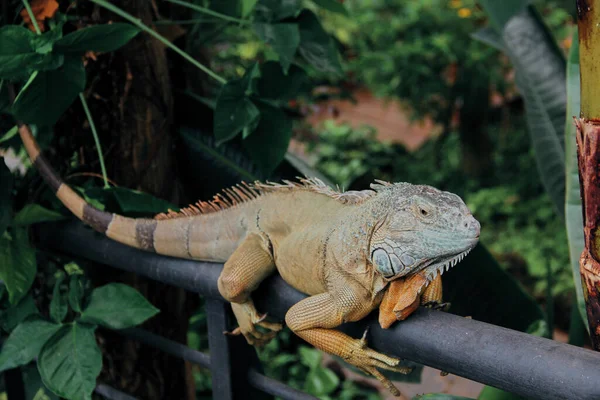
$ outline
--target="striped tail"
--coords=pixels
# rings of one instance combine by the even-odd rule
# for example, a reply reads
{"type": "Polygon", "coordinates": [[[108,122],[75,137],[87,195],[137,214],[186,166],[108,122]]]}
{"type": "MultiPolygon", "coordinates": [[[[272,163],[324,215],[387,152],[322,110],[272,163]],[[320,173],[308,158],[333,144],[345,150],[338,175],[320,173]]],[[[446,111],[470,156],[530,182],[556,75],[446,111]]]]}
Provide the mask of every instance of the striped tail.
{"type": "Polygon", "coordinates": [[[39,146],[32,134],[30,127],[24,124],[19,124],[19,133],[31,161],[45,181],[51,188],[59,199],[76,217],[96,230],[114,240],[132,247],[154,252],[154,235],[156,228],[157,220],[151,219],[139,219],[129,218],[100,210],[89,204],[66,184],[62,180],[41,153],[39,146]]]}

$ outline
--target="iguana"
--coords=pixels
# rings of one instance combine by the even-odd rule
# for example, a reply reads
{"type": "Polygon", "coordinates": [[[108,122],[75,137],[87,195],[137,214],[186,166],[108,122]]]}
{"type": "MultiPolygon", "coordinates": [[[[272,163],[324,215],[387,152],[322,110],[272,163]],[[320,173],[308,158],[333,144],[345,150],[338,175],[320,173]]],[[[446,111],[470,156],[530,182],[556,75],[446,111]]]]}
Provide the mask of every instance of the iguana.
{"type": "Polygon", "coordinates": [[[44,158],[28,126],[21,123],[19,132],[33,164],[63,204],[78,218],[109,238],[132,247],[169,256],[225,263],[218,281],[219,292],[231,305],[239,326],[233,333],[242,333],[249,344],[262,345],[272,338],[283,325],[268,321],[255,309],[251,294],[264,279],[277,270],[287,284],[310,296],[291,307],[285,317],[285,322],[294,333],[318,349],[337,356],[379,379],[395,396],[400,393],[377,368],[407,373],[411,369],[398,366],[399,360],[367,348],[365,337],[355,339],[335,329],[342,323],[361,319],[380,305],[380,323],[385,328],[397,319],[405,319],[422,301],[441,300],[441,274],[462,259],[478,242],[480,226],[459,196],[427,186],[378,181],[370,186],[372,190],[336,192],[317,179],[304,179],[297,182],[240,184],[214,196],[212,201],[196,203],[178,212],[169,211],[152,219],[135,219],[99,210],[89,204],[64,183],[44,158]]]}

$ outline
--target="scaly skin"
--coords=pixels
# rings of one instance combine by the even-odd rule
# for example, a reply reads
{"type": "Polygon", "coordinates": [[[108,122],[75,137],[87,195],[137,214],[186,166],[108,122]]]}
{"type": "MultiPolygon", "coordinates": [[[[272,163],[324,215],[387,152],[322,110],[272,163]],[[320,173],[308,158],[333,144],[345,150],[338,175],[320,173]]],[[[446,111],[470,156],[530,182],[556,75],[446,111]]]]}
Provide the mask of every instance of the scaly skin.
{"type": "Polygon", "coordinates": [[[380,182],[372,185],[372,190],[337,193],[318,180],[305,180],[299,183],[239,185],[216,196],[212,202],[202,202],[176,213],[161,214],[154,219],[134,219],[98,210],[88,204],[67,186],[40,155],[39,149],[27,125],[20,125],[19,132],[33,163],[64,205],[80,219],[108,237],[130,246],[164,255],[225,263],[218,285],[221,295],[230,302],[239,326],[233,333],[242,333],[250,344],[263,345],[281,329],[281,324],[266,321],[253,305],[251,294],[265,278],[277,270],[287,283],[310,296],[294,305],[286,314],[285,321],[293,332],[317,348],[340,357],[380,380],[393,394],[400,393],[378,368],[408,373],[410,369],[398,367],[399,360],[367,348],[365,338],[355,339],[335,330],[341,323],[360,320],[380,305],[380,323],[385,328],[396,320],[407,318],[422,302],[441,301],[441,273],[457,262],[476,245],[479,235],[479,224],[458,196],[426,186],[380,182]],[[266,333],[258,330],[257,325],[266,328],[266,333]]]}

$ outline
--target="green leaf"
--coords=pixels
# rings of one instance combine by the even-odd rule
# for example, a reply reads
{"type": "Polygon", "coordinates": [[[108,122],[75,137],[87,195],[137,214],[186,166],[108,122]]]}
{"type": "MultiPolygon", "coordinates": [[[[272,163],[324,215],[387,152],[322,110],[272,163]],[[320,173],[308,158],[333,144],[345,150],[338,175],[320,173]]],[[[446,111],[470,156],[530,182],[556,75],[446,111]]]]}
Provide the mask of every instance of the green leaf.
{"type": "Polygon", "coordinates": [[[348,16],[348,12],[344,5],[340,2],[336,0],[314,0],[312,1],[320,7],[329,11],[347,16],[348,16]]]}
{"type": "Polygon", "coordinates": [[[78,30],[67,35],[55,43],[55,49],[57,52],[70,53],[85,53],[86,51],[107,52],[113,51],[125,45],[140,32],[139,28],[133,25],[126,23],[111,23],[113,24],[98,25],[78,30]]]}
{"type": "Polygon", "coordinates": [[[510,18],[506,19],[500,7],[491,5],[495,1],[483,1],[484,5],[493,20],[495,11],[503,15],[497,17],[498,21],[504,21],[502,35],[505,51],[515,68],[517,85],[525,101],[526,117],[538,168],[542,182],[554,204],[559,215],[564,216],[565,182],[565,164],[564,135],[566,99],[566,70],[564,57],[541,18],[532,7],[520,9],[520,2],[510,2],[520,12],[512,13],[510,18]]]}
{"type": "Polygon", "coordinates": [[[39,72],[28,81],[17,97],[13,106],[13,112],[16,118],[30,124],[53,125],[84,88],[86,82],[85,71],[80,57],[66,57],[63,66],[56,70],[39,72]]]}
{"type": "Polygon", "coordinates": [[[299,14],[302,8],[302,0],[259,0],[254,8],[257,21],[277,21],[288,18],[295,17],[299,14]]]}
{"type": "Polygon", "coordinates": [[[75,274],[70,276],[69,284],[68,301],[72,309],[76,312],[82,312],[82,303],[85,291],[84,284],[82,275],[75,274]]]}
{"type": "Polygon", "coordinates": [[[151,304],[136,290],[128,285],[117,283],[113,283],[95,289],[91,295],[90,302],[81,314],[81,321],[97,324],[113,329],[123,329],[138,325],[159,312],[160,311],[151,304]]]}
{"type": "MultiPolygon", "coordinates": [[[[583,221],[577,155],[576,128],[573,122],[573,117],[580,117],[580,85],[579,62],[579,44],[577,31],[575,31],[572,38],[572,46],[569,54],[567,68],[567,93],[565,135],[565,156],[566,160],[565,183],[565,219],[569,248],[570,263],[572,270],[578,308],[583,321],[587,320],[584,295],[581,283],[579,259],[584,248],[584,242],[583,221]]],[[[584,326],[589,330],[587,322],[584,326]]]]}
{"type": "Polygon", "coordinates": [[[57,323],[61,323],[64,319],[68,311],[67,299],[65,295],[61,290],[61,286],[65,279],[65,275],[60,270],[60,274],[57,279],[54,286],[53,291],[53,296],[50,305],[50,317],[53,321],[57,323]]]}
{"type": "Polygon", "coordinates": [[[490,386],[485,386],[479,395],[478,400],[526,400],[522,397],[490,386]]]}
{"type": "Polygon", "coordinates": [[[302,88],[308,81],[308,77],[303,69],[293,65],[285,75],[279,63],[271,61],[261,65],[261,77],[258,81],[257,90],[260,98],[279,101],[284,103],[298,96],[302,88]]]}
{"type": "Polygon", "coordinates": [[[474,319],[525,332],[538,320],[545,321],[544,315],[534,298],[527,294],[521,286],[511,275],[504,271],[487,249],[481,243],[462,261],[443,275],[444,301],[451,302],[450,313],[471,317],[474,319]],[[476,303],[472,299],[477,299],[476,303]]]}
{"type": "Polygon", "coordinates": [[[16,226],[27,226],[35,223],[55,221],[65,219],[65,216],[55,211],[46,208],[38,204],[27,204],[15,217],[13,223],[16,226]]]}
{"type": "Polygon", "coordinates": [[[39,314],[31,293],[29,293],[16,304],[3,311],[0,315],[0,327],[6,332],[10,332],[20,323],[30,316],[39,314]]]}
{"type": "Polygon", "coordinates": [[[298,24],[294,23],[278,23],[274,24],[264,23],[257,23],[253,25],[258,36],[267,44],[272,46],[275,51],[279,56],[279,60],[283,68],[284,72],[287,72],[292,62],[300,43],[300,33],[298,24]]]}
{"type": "Polygon", "coordinates": [[[268,173],[272,172],[279,164],[283,159],[286,153],[291,139],[292,131],[292,120],[280,109],[266,104],[260,103],[260,109],[261,119],[255,131],[243,141],[244,147],[252,159],[263,172],[268,173]]]}
{"type": "Polygon", "coordinates": [[[320,364],[322,359],[322,354],[316,349],[305,346],[300,346],[298,349],[298,355],[299,353],[301,363],[311,369],[317,368],[320,364]]]}
{"type": "Polygon", "coordinates": [[[13,25],[6,25],[0,29],[0,78],[14,79],[26,77],[31,72],[45,67],[56,62],[58,57],[52,54],[44,54],[36,52],[32,45],[36,35],[32,32],[24,27],[13,25]]]}
{"type": "Polygon", "coordinates": [[[242,0],[241,5],[241,17],[244,18],[248,16],[254,9],[255,6],[257,2],[257,0],[242,0]]]}
{"type": "Polygon", "coordinates": [[[304,388],[305,391],[315,396],[324,396],[332,393],[336,389],[340,382],[339,378],[334,372],[327,368],[319,366],[318,367],[310,370],[306,377],[304,388]]]}
{"type": "Polygon", "coordinates": [[[92,325],[82,324],[76,321],[69,326],[64,326],[56,333],[50,339],[43,347],[38,358],[38,369],[45,385],[53,392],[59,396],[74,400],[83,400],[91,399],[91,395],[96,385],[96,378],[102,369],[102,356],[94,335],[96,327],[92,325]]]}
{"type": "Polygon", "coordinates": [[[17,303],[27,292],[33,282],[37,268],[35,254],[35,250],[30,246],[27,228],[19,228],[12,229],[12,236],[6,234],[0,238],[0,278],[5,284],[9,294],[9,300],[11,304],[17,303]]]}
{"type": "Polygon", "coordinates": [[[18,134],[18,127],[15,125],[1,137],[0,138],[0,143],[6,142],[14,137],[18,134]]]}
{"type": "Polygon", "coordinates": [[[228,144],[217,147],[213,138],[188,129],[182,129],[181,134],[186,145],[186,150],[189,154],[189,158],[196,163],[204,161],[218,172],[233,176],[233,179],[222,176],[219,179],[225,187],[233,185],[242,180],[252,182],[261,179],[256,173],[256,168],[245,154],[240,150],[233,149],[228,144]]]}
{"type": "Polygon", "coordinates": [[[0,238],[3,235],[11,220],[12,208],[12,198],[13,178],[12,174],[6,165],[3,157],[0,157],[0,238]]]}
{"type": "Polygon", "coordinates": [[[260,117],[260,113],[258,109],[250,99],[246,95],[247,86],[244,80],[235,80],[229,82],[222,87],[217,100],[216,109],[214,115],[214,134],[218,145],[234,138],[244,127],[253,123],[260,117]]]}
{"type": "Polygon", "coordinates": [[[61,325],[48,322],[38,318],[33,318],[19,324],[12,332],[4,343],[0,355],[0,371],[2,371],[27,364],[37,356],[44,345],[47,341],[52,336],[60,329],[61,325]]]}
{"type": "Polygon", "coordinates": [[[108,189],[113,194],[122,214],[155,214],[165,212],[169,209],[178,210],[178,207],[164,200],[158,198],[146,193],[126,188],[119,187],[108,189]]]}
{"type": "Polygon", "coordinates": [[[342,75],[342,68],[339,59],[339,54],[331,38],[323,28],[315,14],[307,10],[303,10],[298,19],[300,30],[300,39],[299,52],[305,60],[318,70],[324,72],[334,73],[338,75],[342,75]]]}

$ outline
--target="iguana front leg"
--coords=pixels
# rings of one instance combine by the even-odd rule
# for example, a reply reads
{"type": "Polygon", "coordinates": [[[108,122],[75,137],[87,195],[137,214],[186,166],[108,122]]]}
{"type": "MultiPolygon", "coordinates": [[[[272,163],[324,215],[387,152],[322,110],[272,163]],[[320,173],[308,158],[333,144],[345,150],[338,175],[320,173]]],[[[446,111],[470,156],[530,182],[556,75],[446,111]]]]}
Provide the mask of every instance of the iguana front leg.
{"type": "Polygon", "coordinates": [[[275,265],[268,249],[268,242],[259,235],[251,233],[235,251],[225,264],[218,281],[219,293],[230,302],[239,326],[232,334],[243,334],[249,344],[261,346],[265,344],[274,337],[277,332],[282,329],[282,324],[264,321],[265,315],[259,315],[250,296],[260,283],[275,270],[275,265]],[[258,331],[256,325],[271,331],[266,333],[258,331]]]}
{"type": "Polygon", "coordinates": [[[365,339],[355,339],[343,333],[333,329],[344,322],[359,320],[369,313],[374,307],[370,296],[358,294],[359,290],[349,287],[345,287],[334,293],[324,293],[307,298],[292,306],[286,315],[286,324],[297,335],[315,347],[328,353],[339,356],[349,363],[372,375],[382,382],[387,389],[397,396],[401,393],[377,368],[381,368],[402,373],[409,373],[413,369],[397,366],[400,360],[377,352],[367,347],[365,339]]]}

